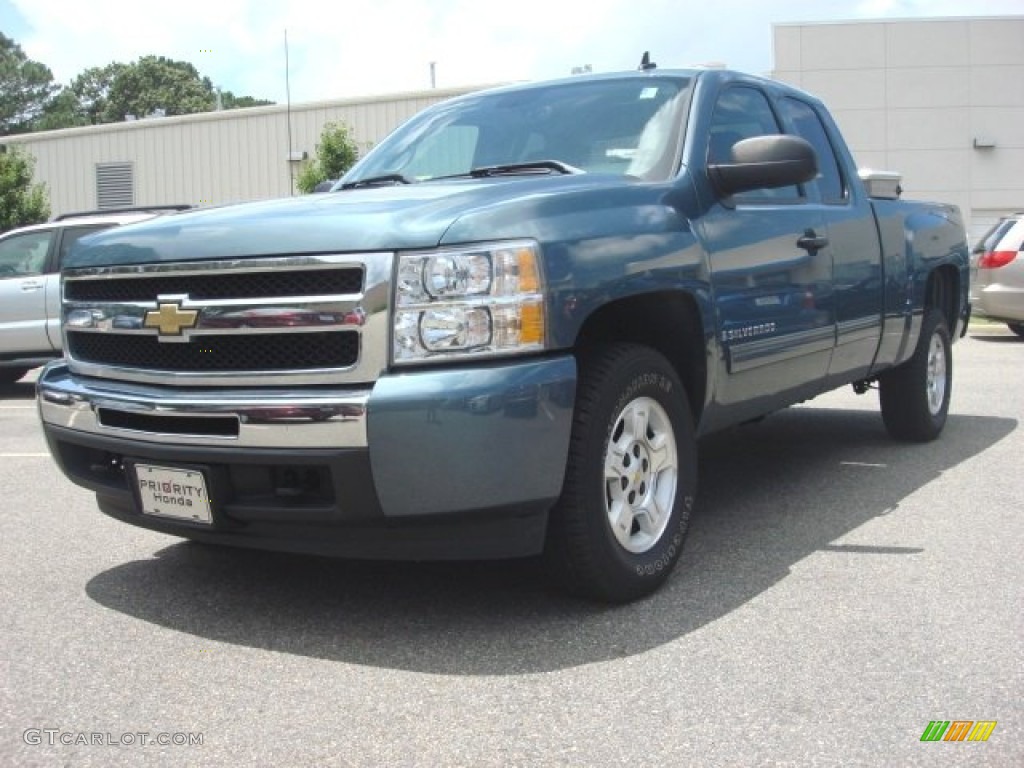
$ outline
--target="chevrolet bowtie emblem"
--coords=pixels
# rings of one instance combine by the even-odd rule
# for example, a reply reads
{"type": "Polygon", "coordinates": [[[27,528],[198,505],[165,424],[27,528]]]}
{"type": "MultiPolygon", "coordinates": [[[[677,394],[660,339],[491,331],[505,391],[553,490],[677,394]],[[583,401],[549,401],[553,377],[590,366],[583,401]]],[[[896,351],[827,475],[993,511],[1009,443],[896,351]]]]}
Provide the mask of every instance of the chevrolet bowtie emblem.
{"type": "Polygon", "coordinates": [[[144,319],[143,326],[147,328],[157,328],[160,335],[181,336],[183,330],[195,327],[197,323],[199,312],[195,310],[183,310],[178,302],[169,303],[159,302],[158,310],[147,312],[144,319]]]}

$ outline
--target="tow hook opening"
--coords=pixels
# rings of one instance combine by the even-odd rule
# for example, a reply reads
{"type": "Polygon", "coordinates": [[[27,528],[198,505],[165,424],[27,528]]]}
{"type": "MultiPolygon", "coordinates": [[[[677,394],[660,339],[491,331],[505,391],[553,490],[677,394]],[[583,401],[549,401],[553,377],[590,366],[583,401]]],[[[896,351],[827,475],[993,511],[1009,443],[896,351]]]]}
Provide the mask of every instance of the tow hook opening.
{"type": "Polygon", "coordinates": [[[863,379],[852,383],[852,387],[855,393],[859,395],[862,395],[873,389],[877,389],[877,381],[874,379],[863,379]]]}

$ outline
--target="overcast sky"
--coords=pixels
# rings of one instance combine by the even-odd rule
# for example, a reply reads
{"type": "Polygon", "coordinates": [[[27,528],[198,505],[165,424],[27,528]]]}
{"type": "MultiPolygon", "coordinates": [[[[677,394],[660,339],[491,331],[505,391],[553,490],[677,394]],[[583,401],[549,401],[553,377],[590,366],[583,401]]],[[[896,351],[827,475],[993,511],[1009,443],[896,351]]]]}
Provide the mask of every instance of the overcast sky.
{"type": "Polygon", "coordinates": [[[424,89],[430,86],[430,62],[436,62],[436,87],[472,85],[563,76],[588,63],[596,72],[636,68],[644,49],[661,66],[719,63],[750,72],[767,73],[772,69],[772,23],[978,15],[1024,14],[1024,0],[834,0],[455,0],[83,0],[0,0],[0,30],[20,43],[28,56],[49,66],[58,82],[65,84],[84,69],[153,54],[191,62],[222,89],[284,103],[286,96],[284,35],[287,30],[292,102],[306,101],[424,89]]]}

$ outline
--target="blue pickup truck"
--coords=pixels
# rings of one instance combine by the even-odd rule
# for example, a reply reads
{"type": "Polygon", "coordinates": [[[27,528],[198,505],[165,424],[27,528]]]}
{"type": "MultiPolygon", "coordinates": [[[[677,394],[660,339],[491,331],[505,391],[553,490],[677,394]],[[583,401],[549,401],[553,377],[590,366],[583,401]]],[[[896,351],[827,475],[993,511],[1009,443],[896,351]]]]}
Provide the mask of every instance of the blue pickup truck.
{"type": "Polygon", "coordinates": [[[64,360],[48,366],[38,380],[39,409],[51,452],[69,479],[95,492],[102,511],[127,523],[206,542],[357,558],[493,558],[543,555],[559,583],[576,593],[611,601],[635,600],[661,586],[679,558],[695,499],[698,438],[849,384],[861,393],[878,384],[883,424],[896,439],[928,442],[944,429],[952,383],[951,343],[964,333],[969,315],[966,230],[956,207],[900,200],[892,176],[860,173],[827,110],[816,98],[780,83],[723,70],[650,70],[509,87],[476,93],[430,107],[391,134],[325,194],[175,214],[82,239],[63,272],[64,360]]]}

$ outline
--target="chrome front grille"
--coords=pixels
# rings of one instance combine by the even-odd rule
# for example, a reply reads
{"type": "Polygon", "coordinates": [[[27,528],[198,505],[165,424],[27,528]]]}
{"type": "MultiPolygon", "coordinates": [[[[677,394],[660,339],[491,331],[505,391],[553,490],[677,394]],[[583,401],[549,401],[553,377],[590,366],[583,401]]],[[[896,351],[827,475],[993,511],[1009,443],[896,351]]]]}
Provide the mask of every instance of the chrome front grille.
{"type": "Polygon", "coordinates": [[[363,282],[363,269],[342,267],[335,269],[318,269],[265,271],[198,275],[156,275],[143,280],[135,278],[116,278],[101,280],[76,280],[67,282],[65,300],[80,302],[126,302],[151,300],[159,294],[188,294],[192,300],[269,298],[282,296],[301,297],[330,295],[351,295],[360,293],[363,282]]]}
{"type": "Polygon", "coordinates": [[[66,270],[63,281],[63,324],[65,351],[73,371],[85,375],[147,383],[199,386],[274,386],[374,382],[386,365],[392,254],[376,254],[304,256],[66,270]]]}
{"type": "Polygon", "coordinates": [[[359,335],[354,330],[324,333],[289,333],[234,336],[222,334],[201,337],[188,344],[164,344],[151,336],[132,336],[69,332],[67,348],[74,359],[98,364],[178,372],[287,371],[351,367],[358,361],[359,335]]]}

